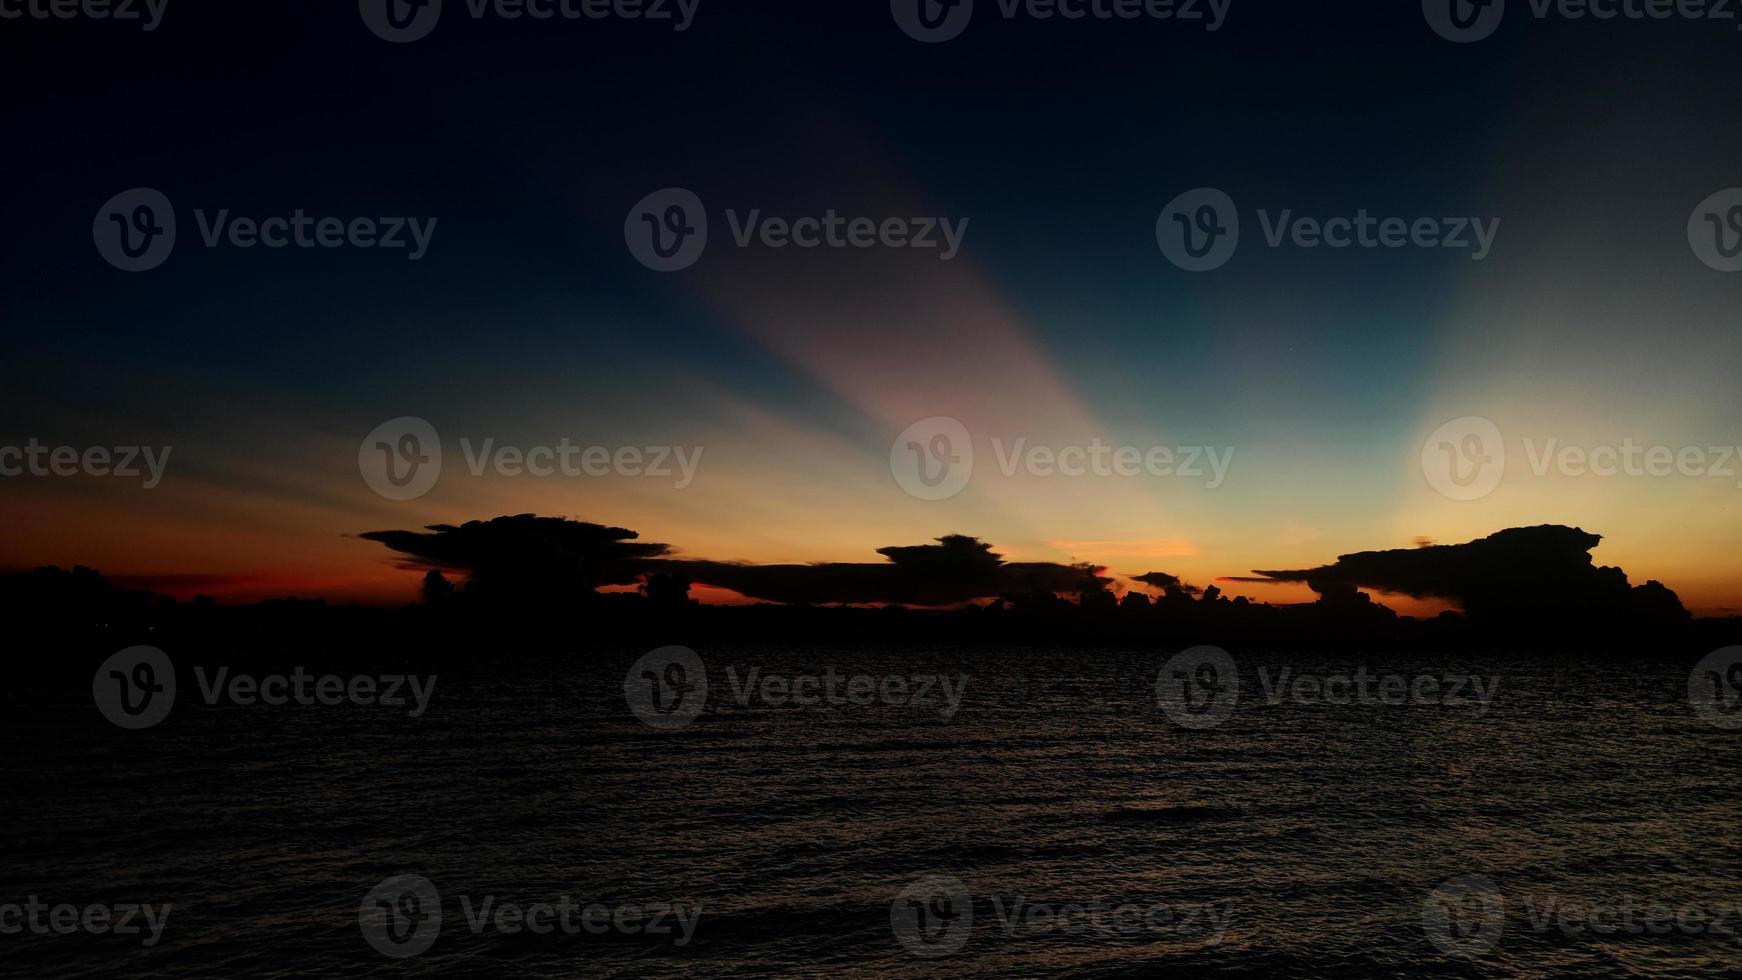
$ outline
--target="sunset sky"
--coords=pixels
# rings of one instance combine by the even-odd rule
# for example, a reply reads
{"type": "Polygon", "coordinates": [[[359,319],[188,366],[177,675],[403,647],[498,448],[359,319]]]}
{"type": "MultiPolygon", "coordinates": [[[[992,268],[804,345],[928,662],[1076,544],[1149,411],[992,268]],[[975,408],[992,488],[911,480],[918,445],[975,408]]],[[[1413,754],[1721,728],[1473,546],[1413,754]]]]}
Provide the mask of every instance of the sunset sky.
{"type": "MultiPolygon", "coordinates": [[[[86,140],[13,148],[45,181],[8,183],[1,444],[173,446],[161,486],[120,478],[6,477],[0,568],[79,563],[170,593],[411,601],[418,577],[357,533],[532,512],[624,526],[700,559],[876,561],[875,548],[970,533],[1014,561],[1091,561],[1120,576],[1163,570],[1200,585],[1257,568],[1306,568],[1351,551],[1465,541],[1508,526],[1558,522],[1605,535],[1596,560],[1669,585],[1696,613],[1742,612],[1742,461],[1729,477],[1534,476],[1525,444],[1731,447],[1742,444],[1742,275],[1709,270],[1687,247],[1688,216],[1712,192],[1742,184],[1742,92],[1732,82],[1742,34],[1706,23],[1552,24],[1520,17],[1481,45],[1452,46],[1427,30],[1414,3],[1367,14],[1299,4],[1238,4],[1219,33],[1153,24],[1005,22],[987,13],[959,40],[928,47],[897,32],[884,2],[703,9],[682,35],[643,24],[448,22],[418,44],[389,46],[364,30],[349,7],[282,26],[308,35],[305,57],[171,19],[147,43],[89,30],[7,49],[12,71],[47,73],[70,45],[108,46],[109,75],[81,71],[15,107],[24,116],[86,113],[86,140]],[[369,250],[203,248],[193,210],[241,215],[434,216],[439,223],[426,259],[369,250]],[[736,248],[726,210],[796,217],[834,210],[846,216],[969,218],[963,252],[736,248]],[[1266,248],[1258,209],[1327,218],[1366,210],[1378,216],[1502,219],[1494,251],[1266,248]],[[1228,479],[1003,477],[991,438],[1034,444],[1233,447],[1228,479]],[[703,447],[697,479],[470,476],[459,440],[474,444],[703,447]],[[91,217],[110,196],[137,185],[161,189],[177,206],[179,244],[163,268],[133,275],[110,268],[91,246],[91,217]],[[1219,187],[1239,204],[1244,239],[1228,267],[1196,275],[1172,267],[1155,244],[1156,216],[1179,192],[1219,187]],[[444,476],[426,497],[397,503],[374,494],[358,474],[358,445],[377,424],[402,415],[426,418],[443,437],[444,476]],[[1483,500],[1447,500],[1422,476],[1422,441],[1444,422],[1472,414],[1494,420],[1508,443],[1506,479],[1483,500]],[[959,418],[975,437],[976,477],[961,495],[937,503],[909,497],[890,474],[890,443],[914,421],[959,418]],[[630,207],[665,186],[696,191],[714,228],[696,267],[666,275],[639,266],[622,240],[630,207]],[[611,100],[570,100],[575,76],[610,79],[611,100]],[[1684,81],[1596,98],[1626,73],[1684,81]],[[660,68],[674,58],[719,82],[700,89],[660,68]],[[829,46],[840,32],[886,36],[886,45],[829,46]]],[[[1275,602],[1310,600],[1305,587],[1222,583],[1225,590],[1275,602]]]]}

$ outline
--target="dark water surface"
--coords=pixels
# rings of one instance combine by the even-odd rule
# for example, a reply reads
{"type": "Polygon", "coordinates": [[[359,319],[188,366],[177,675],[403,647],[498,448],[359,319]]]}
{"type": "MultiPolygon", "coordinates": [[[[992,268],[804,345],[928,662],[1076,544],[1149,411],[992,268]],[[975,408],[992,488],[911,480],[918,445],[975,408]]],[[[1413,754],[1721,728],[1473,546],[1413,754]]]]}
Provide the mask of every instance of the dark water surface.
{"type": "MultiPolygon", "coordinates": [[[[186,977],[373,976],[1140,976],[1387,977],[1400,975],[1717,977],[1742,975],[1742,732],[1718,727],[1690,708],[1684,659],[1576,664],[1569,654],[1301,655],[1236,647],[1242,699],[1219,726],[1190,731],[1158,710],[1154,684],[1168,650],[897,651],[701,648],[710,681],[708,708],[692,724],[664,732],[642,723],[625,707],[624,674],[643,649],[588,659],[509,651],[442,669],[426,714],[380,705],[208,705],[185,665],[173,713],[157,727],[125,732],[98,715],[87,687],[15,694],[6,705],[0,903],[172,903],[159,943],[112,935],[0,934],[6,975],[186,977]],[[924,704],[738,705],[728,667],[761,675],[967,676],[953,717],[935,687],[924,704]],[[1343,704],[1268,702],[1260,673],[1337,674],[1364,664],[1371,675],[1480,677],[1493,703],[1343,704]],[[402,960],[378,953],[359,926],[359,904],[384,878],[423,875],[439,891],[443,920],[433,947],[402,960]],[[566,901],[601,906],[629,925],[538,933],[469,926],[466,909],[566,901]],[[634,924],[675,905],[694,932],[649,935],[634,924]],[[915,883],[953,895],[953,905],[897,900],[915,883]]],[[[241,668],[256,676],[297,666],[289,660],[241,668]]]]}

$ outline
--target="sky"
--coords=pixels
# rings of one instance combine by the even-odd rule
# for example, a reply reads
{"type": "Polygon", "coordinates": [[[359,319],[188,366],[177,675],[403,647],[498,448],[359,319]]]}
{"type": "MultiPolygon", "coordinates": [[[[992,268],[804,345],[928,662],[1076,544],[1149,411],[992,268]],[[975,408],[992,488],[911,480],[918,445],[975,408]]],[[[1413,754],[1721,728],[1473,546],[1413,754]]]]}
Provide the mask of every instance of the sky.
{"type": "MultiPolygon", "coordinates": [[[[873,549],[971,533],[1014,561],[1092,561],[1119,577],[1163,570],[1200,585],[1260,568],[1308,568],[1352,551],[1465,541],[1511,526],[1558,522],[1605,535],[1595,559],[1670,586],[1698,613],[1742,610],[1742,475],[1599,476],[1537,461],[1549,447],[1699,447],[1713,471],[1742,440],[1740,274],[1709,268],[1690,246],[1689,219],[1710,195],[1742,184],[1735,22],[1538,19],[1519,3],[1491,38],[1460,45],[1436,36],[1416,3],[1353,8],[1235,0],[1217,31],[1177,21],[1007,18],[985,0],[959,38],[929,45],[905,35],[884,1],[701,3],[686,31],[643,20],[507,19],[452,0],[430,35],[399,45],[373,35],[354,5],[171,4],[153,31],[111,21],[0,20],[0,75],[14,92],[0,244],[0,446],[172,447],[161,479],[0,475],[0,568],[81,564],[160,591],[244,600],[289,594],[392,603],[414,598],[418,577],[358,533],[533,512],[628,527],[698,558],[763,562],[876,560],[873,549]],[[426,254],[368,248],[205,247],[201,221],[293,215],[435,219],[426,254]],[[739,247],[732,232],[745,216],[816,217],[965,220],[960,249],[739,247]],[[1475,217],[1495,229],[1490,249],[1270,247],[1265,228],[1282,214],[1320,219],[1475,217]],[[471,474],[466,448],[558,446],[681,447],[701,453],[693,477],[471,474]],[[1230,454],[1224,477],[1004,475],[1000,454],[1028,446],[1203,447],[1230,454]],[[143,186],[173,201],[179,231],[172,256],[152,271],[124,272],[105,262],[92,237],[107,201],[143,186]],[[1198,187],[1222,190],[1238,209],[1241,245],[1224,267],[1197,273],[1176,267],[1156,241],[1169,202],[1198,187]],[[701,259],[676,273],[646,268],[624,240],[640,201],[665,188],[686,188],[705,204],[711,232],[701,259]],[[442,477],[415,500],[383,498],[360,473],[359,448],[383,422],[422,418],[440,435],[442,477]],[[890,452],[910,425],[939,416],[959,421],[973,449],[973,477],[948,500],[920,499],[897,480],[890,452]],[[1462,500],[1436,490],[1422,459],[1436,429],[1471,416],[1493,421],[1506,466],[1489,493],[1462,500]]],[[[1222,585],[1267,602],[1311,599],[1304,586],[1222,585]]]]}

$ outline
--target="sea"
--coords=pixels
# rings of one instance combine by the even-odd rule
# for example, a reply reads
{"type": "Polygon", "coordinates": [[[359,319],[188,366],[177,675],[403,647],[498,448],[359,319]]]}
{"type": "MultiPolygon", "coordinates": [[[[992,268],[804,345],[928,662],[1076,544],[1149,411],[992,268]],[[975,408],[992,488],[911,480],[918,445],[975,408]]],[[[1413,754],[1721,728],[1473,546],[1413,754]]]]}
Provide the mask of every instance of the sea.
{"type": "Polygon", "coordinates": [[[1735,977],[1742,974],[1742,724],[1733,690],[1704,697],[1695,656],[1657,651],[1299,649],[750,647],[567,650],[502,648],[430,660],[323,654],[319,668],[292,655],[212,666],[168,660],[172,706],[148,725],[100,695],[116,677],[107,661],[71,681],[18,684],[3,700],[5,819],[0,825],[0,974],[23,977],[1264,977],[1735,977]]]}

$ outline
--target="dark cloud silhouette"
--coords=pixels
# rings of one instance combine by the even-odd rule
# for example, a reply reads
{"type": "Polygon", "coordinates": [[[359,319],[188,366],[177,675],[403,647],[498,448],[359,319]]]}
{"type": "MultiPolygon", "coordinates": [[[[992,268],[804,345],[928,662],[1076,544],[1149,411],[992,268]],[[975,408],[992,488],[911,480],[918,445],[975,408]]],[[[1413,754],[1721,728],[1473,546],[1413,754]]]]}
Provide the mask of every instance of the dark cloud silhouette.
{"type": "Polygon", "coordinates": [[[1166,593],[1178,591],[1194,595],[1199,594],[1202,590],[1195,586],[1186,583],[1177,576],[1163,572],[1153,571],[1141,575],[1131,576],[1132,580],[1143,583],[1166,593]]]}
{"type": "Polygon", "coordinates": [[[888,604],[944,606],[990,597],[1033,592],[1078,593],[1103,591],[1110,580],[1099,577],[1096,566],[1046,563],[1008,563],[987,544],[967,535],[947,535],[928,545],[878,548],[886,562],[771,565],[675,558],[669,545],[639,541],[635,531],[560,518],[521,515],[459,525],[433,525],[422,531],[375,531],[359,535],[410,557],[407,566],[468,571],[467,590],[521,598],[588,591],[600,586],[637,584],[646,576],[658,576],[663,588],[677,582],[723,587],[755,599],[794,604],[888,604]]]}
{"type": "Polygon", "coordinates": [[[672,552],[666,544],[639,541],[636,531],[567,519],[524,514],[456,525],[431,525],[423,531],[392,530],[367,532],[359,536],[407,556],[407,567],[468,572],[467,592],[529,598],[589,591],[599,586],[635,584],[646,571],[649,560],[672,552]]]}
{"type": "Polygon", "coordinates": [[[658,562],[659,567],[679,570],[698,583],[727,588],[752,598],[785,603],[897,604],[921,606],[946,606],[983,598],[1032,593],[1099,593],[1111,580],[1098,576],[1099,568],[1090,564],[1010,563],[991,550],[992,546],[968,535],[947,535],[928,545],[884,547],[876,550],[888,560],[881,563],[832,563],[769,565],[727,562],[678,560],[658,562]]]}
{"type": "Polygon", "coordinates": [[[1622,569],[1595,566],[1589,552],[1599,544],[1602,536],[1567,526],[1544,525],[1504,530],[1473,542],[1341,555],[1334,564],[1308,569],[1254,572],[1259,577],[1240,581],[1303,582],[1320,594],[1340,593],[1354,587],[1457,602],[1477,624],[1561,629],[1570,622],[1588,626],[1620,622],[1636,626],[1671,625],[1688,621],[1689,616],[1674,593],[1656,581],[1632,587],[1622,569]]]}
{"type": "Polygon", "coordinates": [[[1740,619],[1692,620],[1672,592],[1655,582],[1633,587],[1619,569],[1594,567],[1589,554],[1599,536],[1566,527],[1516,528],[1468,544],[1354,554],[1317,568],[1265,572],[1255,581],[1306,583],[1318,591],[1317,601],[1273,606],[1207,587],[1196,597],[1172,574],[1154,571],[1136,578],[1165,592],[1152,600],[1136,590],[1116,601],[1100,568],[1086,564],[1008,563],[977,538],[953,534],[926,545],[883,548],[881,562],[765,566],[675,557],[668,545],[643,541],[624,528],[525,515],[417,531],[377,531],[365,536],[395,549],[403,566],[423,570],[423,603],[389,610],[288,598],[228,607],[201,596],[190,602],[114,586],[86,567],[0,574],[0,611],[24,634],[111,651],[136,641],[173,642],[231,655],[240,629],[256,650],[301,649],[325,636],[369,636],[388,649],[412,636],[433,647],[467,652],[502,635],[502,629],[579,644],[638,643],[657,633],[759,642],[812,642],[825,637],[881,638],[925,644],[982,639],[1021,644],[1055,641],[1077,650],[1092,642],[1225,639],[1458,643],[1477,639],[1510,649],[1573,645],[1578,655],[1618,645],[1660,651],[1681,642],[1706,648],[1733,641],[1740,619]],[[1369,598],[1361,589],[1449,598],[1469,611],[1419,619],[1400,615],[1369,598]],[[781,605],[726,606],[695,603],[688,592],[697,583],[722,586],[781,605]],[[636,584],[641,588],[599,592],[597,586],[636,584]]]}
{"type": "MultiPolygon", "coordinates": [[[[645,595],[663,608],[684,609],[690,584],[720,587],[757,600],[796,605],[889,605],[943,607],[994,597],[1027,608],[1051,608],[1062,594],[1079,597],[1084,611],[1113,609],[1116,601],[1099,565],[1007,562],[978,538],[953,533],[928,544],[879,548],[883,561],[768,565],[678,557],[666,543],[644,542],[629,529],[558,518],[521,515],[410,531],[376,531],[360,535],[406,556],[407,567],[465,572],[464,595],[494,602],[561,604],[586,600],[600,587],[644,584],[645,595]]],[[[1359,593],[1359,589],[1452,601],[1484,629],[1535,633],[1674,628],[1691,619],[1674,593],[1655,581],[1634,587],[1621,569],[1595,566],[1590,554],[1602,537],[1576,528],[1546,525],[1505,530],[1473,542],[1349,554],[1317,568],[1260,571],[1241,581],[1304,583],[1320,595],[1314,615],[1331,622],[1380,623],[1394,616],[1359,593]]],[[[1165,594],[1152,605],[1160,616],[1208,615],[1223,604],[1216,590],[1199,590],[1169,573],[1153,571],[1132,578],[1165,594]],[[1191,597],[1201,593],[1209,602],[1198,613],[1191,597]]],[[[1230,606],[1229,615],[1268,615],[1230,606]]]]}

